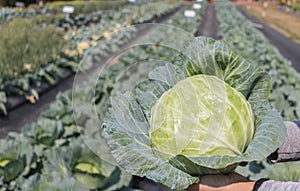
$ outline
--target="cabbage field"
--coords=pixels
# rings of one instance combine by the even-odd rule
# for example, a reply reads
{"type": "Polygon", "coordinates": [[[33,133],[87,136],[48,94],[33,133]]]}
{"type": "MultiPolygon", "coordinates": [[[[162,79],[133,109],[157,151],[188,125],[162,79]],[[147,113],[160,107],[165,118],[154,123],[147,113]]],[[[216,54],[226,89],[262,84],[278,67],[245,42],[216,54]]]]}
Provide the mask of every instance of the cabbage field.
{"type": "Polygon", "coordinates": [[[161,1],[123,1],[75,1],[50,3],[43,7],[31,6],[27,9],[0,8],[0,132],[0,191],[21,190],[76,190],[126,191],[141,190],[184,190],[190,185],[199,181],[202,175],[236,171],[253,180],[263,177],[286,181],[297,181],[300,177],[299,162],[292,162],[272,165],[266,158],[282,145],[286,130],[283,122],[300,119],[300,75],[280,53],[235,7],[231,1],[214,1],[218,39],[201,36],[201,31],[210,29],[207,23],[211,22],[207,13],[213,3],[205,1],[192,2],[175,0],[161,1]],[[21,112],[25,122],[18,128],[19,132],[12,131],[1,124],[14,119],[10,117],[21,108],[30,104],[41,111],[37,117],[21,112]],[[42,98],[50,95],[46,93],[71,79],[72,86],[60,91],[49,105],[40,106],[42,98]],[[67,16],[60,11],[66,5],[75,7],[75,12],[67,16]]]}

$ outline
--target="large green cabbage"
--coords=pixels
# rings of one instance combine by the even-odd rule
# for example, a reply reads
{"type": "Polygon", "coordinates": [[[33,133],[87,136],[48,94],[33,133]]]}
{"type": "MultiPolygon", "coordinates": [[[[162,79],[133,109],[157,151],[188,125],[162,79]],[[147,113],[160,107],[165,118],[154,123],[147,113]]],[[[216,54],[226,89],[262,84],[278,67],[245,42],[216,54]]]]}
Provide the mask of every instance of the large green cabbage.
{"type": "Polygon", "coordinates": [[[189,43],[178,57],[174,63],[158,67],[149,73],[149,79],[138,84],[134,89],[123,94],[119,93],[112,97],[110,110],[103,124],[106,138],[116,161],[130,173],[136,175],[146,177],[175,189],[180,190],[187,188],[190,184],[198,182],[201,175],[233,171],[238,163],[264,159],[278,148],[283,142],[285,135],[285,129],[282,119],[278,113],[267,101],[269,95],[270,79],[267,73],[262,70],[255,64],[251,63],[233,52],[221,42],[206,37],[197,37],[194,42],[189,43]]]}
{"type": "Polygon", "coordinates": [[[225,155],[236,156],[242,154],[253,137],[254,131],[254,119],[251,107],[250,105],[242,94],[215,76],[210,76],[201,74],[186,78],[178,82],[175,86],[164,93],[152,108],[151,114],[149,135],[153,148],[159,152],[159,156],[165,156],[165,158],[169,158],[178,154],[195,157],[200,156],[221,156],[225,155]]]}

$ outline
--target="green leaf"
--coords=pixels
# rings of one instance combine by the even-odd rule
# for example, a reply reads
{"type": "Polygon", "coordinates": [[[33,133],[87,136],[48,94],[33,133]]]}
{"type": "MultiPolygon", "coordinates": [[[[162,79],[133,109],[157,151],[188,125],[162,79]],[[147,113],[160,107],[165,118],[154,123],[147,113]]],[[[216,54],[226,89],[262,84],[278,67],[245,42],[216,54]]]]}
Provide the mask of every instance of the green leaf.
{"type": "Polygon", "coordinates": [[[37,100],[39,99],[39,95],[37,91],[35,89],[31,89],[31,93],[34,97],[36,101],[37,100]]]}
{"type": "Polygon", "coordinates": [[[273,180],[282,181],[289,181],[298,182],[300,179],[300,170],[299,172],[300,166],[300,162],[296,161],[294,162],[288,162],[272,164],[265,163],[265,169],[263,169],[261,173],[267,175],[264,177],[266,177],[273,180]]]}
{"type": "Polygon", "coordinates": [[[6,96],[5,92],[0,91],[0,102],[6,102],[6,96]]]}
{"type": "Polygon", "coordinates": [[[163,93],[170,88],[170,86],[160,81],[155,81],[147,80],[145,81],[140,83],[136,86],[135,90],[136,98],[138,102],[143,110],[143,112],[145,115],[148,121],[149,121],[150,117],[150,112],[152,107],[163,93]]]}
{"type": "Polygon", "coordinates": [[[47,159],[44,163],[44,176],[46,180],[52,183],[61,179],[70,178],[74,177],[77,182],[87,186],[90,189],[98,189],[105,190],[114,185],[117,189],[117,184],[120,187],[129,183],[131,179],[130,175],[125,175],[123,171],[108,161],[103,160],[89,149],[85,143],[81,139],[77,139],[72,142],[70,146],[65,147],[65,146],[58,148],[54,148],[47,153],[47,159]]]}
{"type": "Polygon", "coordinates": [[[32,142],[32,144],[42,144],[48,146],[50,146],[54,144],[55,140],[59,138],[63,133],[63,127],[61,121],[55,121],[44,118],[42,118],[35,123],[28,125],[24,126],[22,130],[22,134],[25,135],[23,136],[32,142]]]}
{"type": "Polygon", "coordinates": [[[4,115],[7,115],[7,112],[5,104],[4,104],[7,100],[5,92],[1,92],[0,90],[0,110],[3,111],[4,115]]]}
{"type": "Polygon", "coordinates": [[[55,181],[49,182],[48,182],[46,177],[42,175],[38,174],[36,174],[31,176],[23,182],[21,186],[21,190],[28,191],[45,191],[43,190],[56,191],[68,190],[77,191],[89,191],[88,187],[87,187],[74,179],[75,178],[69,178],[65,177],[61,179],[56,179],[55,181]]]}
{"type": "Polygon", "coordinates": [[[236,171],[244,176],[249,177],[249,179],[253,180],[257,180],[261,178],[267,178],[278,181],[283,181],[285,182],[290,181],[295,182],[299,182],[300,178],[300,173],[299,171],[300,165],[299,161],[286,162],[278,163],[273,164],[268,162],[267,160],[263,160],[265,161],[259,163],[253,162],[248,165],[249,166],[243,167],[237,167],[236,171]]]}
{"type": "Polygon", "coordinates": [[[0,177],[3,177],[5,182],[13,181],[15,180],[22,175],[26,175],[30,172],[31,168],[31,165],[34,165],[36,161],[36,156],[33,151],[32,147],[28,143],[25,139],[24,142],[22,139],[16,140],[13,139],[9,140],[4,140],[4,139],[0,141],[0,177]]]}
{"type": "Polygon", "coordinates": [[[171,87],[175,86],[176,83],[184,78],[184,72],[174,65],[168,64],[164,65],[166,66],[157,67],[153,70],[149,72],[149,79],[156,80],[164,83],[171,87]]]}
{"type": "Polygon", "coordinates": [[[5,106],[3,102],[0,102],[0,110],[2,110],[5,116],[6,114],[7,116],[7,111],[5,106]]]}

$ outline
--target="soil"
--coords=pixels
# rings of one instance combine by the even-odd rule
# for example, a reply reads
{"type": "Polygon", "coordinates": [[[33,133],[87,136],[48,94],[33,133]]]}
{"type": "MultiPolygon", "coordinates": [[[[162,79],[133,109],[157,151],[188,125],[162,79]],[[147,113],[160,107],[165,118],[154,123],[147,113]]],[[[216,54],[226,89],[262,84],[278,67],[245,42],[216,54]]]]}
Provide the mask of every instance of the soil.
{"type": "Polygon", "coordinates": [[[299,63],[300,57],[299,51],[300,49],[300,44],[297,43],[271,27],[267,24],[263,23],[259,21],[243,9],[237,5],[237,9],[247,18],[254,23],[258,24],[262,26],[259,29],[265,36],[272,45],[274,45],[285,58],[291,61],[292,66],[296,71],[300,72],[300,61],[299,63]]]}
{"type": "Polygon", "coordinates": [[[215,8],[213,3],[207,3],[206,9],[204,14],[202,22],[197,33],[196,32],[196,36],[206,36],[211,37],[215,39],[218,39],[217,31],[218,29],[218,25],[216,17],[215,8]]]}

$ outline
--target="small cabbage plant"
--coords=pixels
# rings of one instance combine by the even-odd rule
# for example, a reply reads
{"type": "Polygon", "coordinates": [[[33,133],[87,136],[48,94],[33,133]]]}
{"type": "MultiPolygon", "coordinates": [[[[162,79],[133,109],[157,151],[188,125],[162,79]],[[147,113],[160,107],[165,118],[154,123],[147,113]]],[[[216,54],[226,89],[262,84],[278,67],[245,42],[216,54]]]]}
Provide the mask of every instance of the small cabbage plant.
{"type": "Polygon", "coordinates": [[[120,166],[124,167],[131,174],[148,178],[177,190],[182,190],[194,183],[198,183],[200,175],[232,172],[241,162],[247,162],[264,159],[278,148],[283,142],[285,135],[285,129],[282,119],[278,113],[267,101],[270,87],[270,78],[266,72],[256,65],[236,54],[221,42],[205,37],[197,37],[194,41],[188,44],[174,62],[156,68],[148,74],[149,79],[139,83],[133,90],[122,93],[118,93],[111,98],[111,107],[103,124],[106,138],[111,149],[112,154],[120,166]]]}

